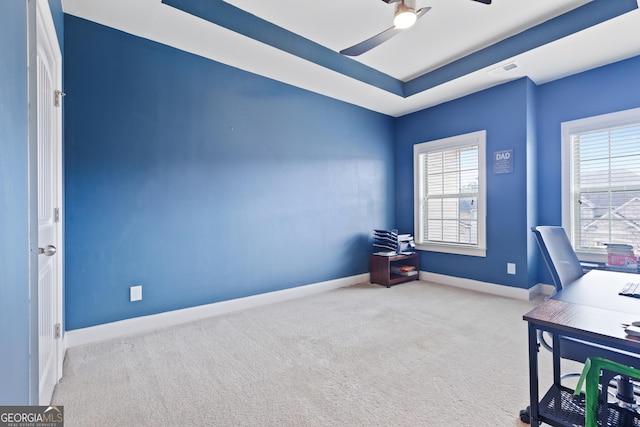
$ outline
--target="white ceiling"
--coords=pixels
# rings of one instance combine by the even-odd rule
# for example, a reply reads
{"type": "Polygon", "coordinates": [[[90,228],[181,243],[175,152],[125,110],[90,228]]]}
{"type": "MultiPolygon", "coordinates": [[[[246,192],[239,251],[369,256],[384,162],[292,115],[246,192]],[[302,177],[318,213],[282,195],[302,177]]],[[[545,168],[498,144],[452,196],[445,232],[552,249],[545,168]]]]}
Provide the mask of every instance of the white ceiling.
{"type": "MultiPolygon", "coordinates": [[[[569,36],[491,65],[408,97],[403,97],[304,59],[163,4],[158,0],[63,0],[64,12],[215,60],[232,66],[393,116],[400,116],[524,76],[539,84],[640,54],[640,13],[638,9],[569,36]],[[486,72],[499,66],[515,61],[519,68],[497,75],[486,72]]],[[[414,26],[381,45],[353,59],[402,81],[407,81],[584,4],[590,0],[494,0],[491,6],[468,0],[418,0],[418,7],[428,6],[433,7],[414,26]]],[[[230,4],[337,52],[370,37],[391,26],[394,7],[379,0],[225,0],[230,4]]]]}
{"type": "MultiPolygon", "coordinates": [[[[419,8],[426,6],[433,8],[411,28],[404,31],[389,41],[354,59],[403,81],[409,80],[470,53],[588,2],[590,0],[495,0],[491,6],[469,0],[410,0],[419,8]]],[[[306,0],[274,0],[266,1],[244,0],[224,0],[228,3],[329,48],[338,51],[360,42],[392,26],[395,5],[378,0],[306,0]]]]}

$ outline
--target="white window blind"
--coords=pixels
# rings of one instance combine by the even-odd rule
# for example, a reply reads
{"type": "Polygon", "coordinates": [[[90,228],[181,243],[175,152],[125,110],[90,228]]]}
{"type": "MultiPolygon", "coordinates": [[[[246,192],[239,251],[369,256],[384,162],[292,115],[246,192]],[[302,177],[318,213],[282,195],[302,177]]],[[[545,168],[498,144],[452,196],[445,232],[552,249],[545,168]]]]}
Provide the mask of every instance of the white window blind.
{"type": "Polygon", "coordinates": [[[417,247],[430,250],[477,255],[484,255],[484,160],[484,132],[481,132],[417,145],[414,151],[416,172],[416,216],[415,235],[417,247]]]}
{"type": "Polygon", "coordinates": [[[563,134],[568,143],[570,176],[566,184],[570,193],[569,202],[571,206],[566,206],[570,224],[564,224],[566,229],[571,231],[574,247],[577,252],[597,254],[606,252],[606,243],[627,244],[632,245],[636,251],[640,250],[640,109],[637,109],[569,123],[563,125],[563,134]]]}
{"type": "Polygon", "coordinates": [[[594,248],[603,248],[605,243],[626,243],[640,249],[640,124],[572,135],[572,149],[574,176],[574,202],[577,207],[574,211],[574,231],[579,248],[589,249],[594,248]]]}

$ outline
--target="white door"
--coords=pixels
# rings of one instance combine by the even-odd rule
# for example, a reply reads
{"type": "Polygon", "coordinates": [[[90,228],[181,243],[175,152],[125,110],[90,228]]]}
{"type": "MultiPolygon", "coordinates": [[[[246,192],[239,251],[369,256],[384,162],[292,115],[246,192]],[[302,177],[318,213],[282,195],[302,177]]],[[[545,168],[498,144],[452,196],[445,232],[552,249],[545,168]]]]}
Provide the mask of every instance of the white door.
{"type": "Polygon", "coordinates": [[[54,387],[62,375],[62,346],[60,341],[61,327],[62,250],[61,229],[61,95],[59,91],[61,87],[61,55],[53,22],[47,0],[37,0],[37,119],[38,183],[38,326],[39,405],[49,405],[54,387]]]}

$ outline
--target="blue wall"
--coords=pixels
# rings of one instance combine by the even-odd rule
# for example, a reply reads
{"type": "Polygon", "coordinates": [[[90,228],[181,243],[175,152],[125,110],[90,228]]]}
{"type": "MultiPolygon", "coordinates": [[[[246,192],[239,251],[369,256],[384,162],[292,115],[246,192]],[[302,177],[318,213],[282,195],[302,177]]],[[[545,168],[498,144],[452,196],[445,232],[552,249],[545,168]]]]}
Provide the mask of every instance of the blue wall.
{"type": "Polygon", "coordinates": [[[62,7],[62,0],[48,0],[49,6],[53,20],[58,40],[61,50],[61,51],[64,56],[64,15],[62,7]]]}
{"type": "Polygon", "coordinates": [[[538,86],[527,80],[518,80],[400,118],[396,122],[396,197],[398,209],[396,215],[399,227],[405,230],[413,230],[413,191],[412,148],[414,144],[483,129],[487,130],[488,203],[487,220],[487,258],[482,258],[426,252],[421,252],[421,268],[427,271],[517,287],[529,287],[539,282],[552,283],[529,231],[531,225],[561,225],[561,122],[632,108],[640,107],[640,56],[538,86]],[[515,170],[512,175],[493,175],[491,168],[493,151],[514,148],[515,170]],[[516,262],[518,275],[506,275],[506,262],[516,262]]]}
{"type": "MultiPolygon", "coordinates": [[[[542,85],[538,88],[538,134],[540,142],[538,146],[538,167],[537,172],[540,178],[538,182],[539,206],[538,214],[540,224],[549,225],[562,225],[561,196],[561,123],[572,120],[640,107],[640,56],[630,59],[568,77],[560,80],[542,85]]],[[[550,283],[550,277],[543,263],[538,264],[538,277],[545,283],[550,283]]]]}
{"type": "Polygon", "coordinates": [[[640,56],[542,85],[538,89],[538,114],[539,118],[538,131],[540,140],[539,151],[539,167],[538,172],[540,177],[538,190],[545,202],[540,204],[539,215],[541,224],[552,225],[561,225],[561,123],[582,118],[640,107],[640,56]]]}
{"type": "Polygon", "coordinates": [[[67,15],[65,19],[65,98],[66,264],[66,326],[68,330],[139,316],[304,285],[368,272],[371,229],[393,226],[393,122],[392,118],[242,71],[67,15]],[[129,286],[143,284],[143,302],[128,302],[129,286]]]}
{"type": "MultiPolygon", "coordinates": [[[[537,104],[538,105],[537,87],[532,81],[528,81],[527,100],[527,141],[526,176],[527,234],[532,227],[539,225],[538,210],[538,205],[539,201],[537,188],[538,178],[538,146],[539,142],[537,130],[538,114],[537,104]]],[[[539,282],[538,265],[542,260],[536,240],[528,233],[527,246],[527,282],[529,287],[539,282]]],[[[547,283],[553,283],[549,281],[547,283]]]]}
{"type": "Polygon", "coordinates": [[[559,216],[559,121],[624,108],[629,83],[637,86],[637,58],[538,87],[525,78],[396,119],[396,120],[71,17],[66,17],[66,93],[74,94],[66,100],[67,294],[67,329],[74,329],[120,319],[250,295],[366,272],[370,228],[396,226],[402,231],[413,230],[413,194],[412,145],[486,128],[488,180],[487,258],[424,252],[420,256],[423,270],[526,289],[548,276],[539,265],[537,250],[529,230],[532,225],[553,223],[559,216]],[[516,166],[513,175],[492,174],[493,152],[513,148],[516,166]],[[128,303],[128,287],[135,284],[144,285],[144,302],[128,303]],[[508,261],[517,264],[517,275],[506,275],[508,261]],[[289,253],[297,240],[305,250],[289,253]],[[581,101],[571,106],[576,95],[581,101]]]}
{"type": "Polygon", "coordinates": [[[486,152],[487,180],[487,257],[478,257],[421,251],[421,270],[516,287],[529,287],[528,257],[529,239],[527,228],[533,201],[528,198],[527,152],[535,135],[530,129],[534,115],[529,94],[533,86],[529,80],[521,79],[399,118],[396,124],[396,195],[398,228],[402,231],[413,231],[414,210],[413,206],[413,145],[425,142],[481,130],[487,130],[486,152]],[[513,148],[514,170],[512,174],[493,174],[493,152],[513,148]],[[506,265],[509,261],[516,264],[516,275],[507,275],[506,265]]]}
{"type": "Polygon", "coordinates": [[[25,1],[11,1],[0,4],[0,82],[0,157],[0,313],[0,405],[24,405],[29,403],[29,254],[28,203],[28,117],[27,90],[27,9],[25,1]]]}

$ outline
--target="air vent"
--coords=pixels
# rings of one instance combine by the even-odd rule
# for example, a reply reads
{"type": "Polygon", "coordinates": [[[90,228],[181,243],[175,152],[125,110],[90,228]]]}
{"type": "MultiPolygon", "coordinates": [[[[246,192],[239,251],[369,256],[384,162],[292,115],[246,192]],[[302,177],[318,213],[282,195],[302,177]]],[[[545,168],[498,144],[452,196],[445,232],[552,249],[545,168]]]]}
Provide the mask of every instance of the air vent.
{"type": "Polygon", "coordinates": [[[511,62],[500,66],[489,71],[488,72],[489,74],[494,75],[498,75],[511,70],[518,68],[518,66],[515,62],[511,62]]]}

